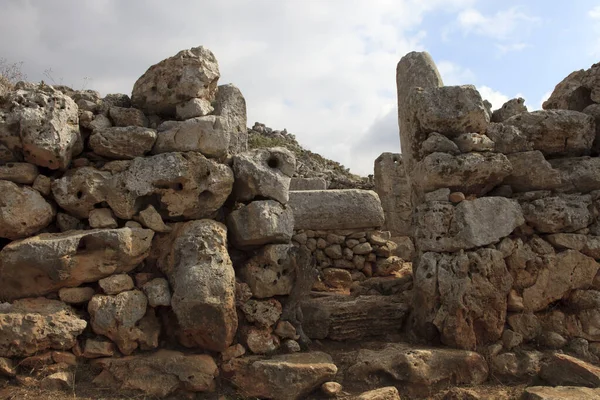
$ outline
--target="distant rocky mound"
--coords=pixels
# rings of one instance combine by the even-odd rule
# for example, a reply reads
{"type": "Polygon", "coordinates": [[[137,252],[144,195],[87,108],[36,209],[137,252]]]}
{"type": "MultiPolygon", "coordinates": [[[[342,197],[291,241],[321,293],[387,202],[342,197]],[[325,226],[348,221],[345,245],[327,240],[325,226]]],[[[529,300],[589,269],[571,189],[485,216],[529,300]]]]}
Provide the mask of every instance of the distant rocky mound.
{"type": "Polygon", "coordinates": [[[373,177],[362,177],[352,174],[349,170],[339,163],[325,158],[318,154],[306,149],[299,144],[294,134],[288,133],[286,129],[280,130],[275,130],[262,123],[255,122],[254,126],[248,129],[248,149],[274,147],[279,146],[287,148],[294,153],[296,157],[297,167],[294,177],[307,178],[323,178],[327,183],[327,189],[359,189],[372,190],[374,186],[373,177]]]}

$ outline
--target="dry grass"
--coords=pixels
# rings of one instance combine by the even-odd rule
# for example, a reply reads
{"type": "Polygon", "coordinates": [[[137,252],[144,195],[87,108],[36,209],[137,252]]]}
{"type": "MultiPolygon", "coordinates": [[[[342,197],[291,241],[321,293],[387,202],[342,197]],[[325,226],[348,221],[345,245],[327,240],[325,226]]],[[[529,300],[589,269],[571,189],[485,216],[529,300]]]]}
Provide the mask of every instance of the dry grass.
{"type": "Polygon", "coordinates": [[[23,62],[15,63],[9,63],[5,58],[0,58],[0,95],[2,95],[13,88],[15,83],[19,81],[26,80],[26,75],[22,71],[23,62]]]}

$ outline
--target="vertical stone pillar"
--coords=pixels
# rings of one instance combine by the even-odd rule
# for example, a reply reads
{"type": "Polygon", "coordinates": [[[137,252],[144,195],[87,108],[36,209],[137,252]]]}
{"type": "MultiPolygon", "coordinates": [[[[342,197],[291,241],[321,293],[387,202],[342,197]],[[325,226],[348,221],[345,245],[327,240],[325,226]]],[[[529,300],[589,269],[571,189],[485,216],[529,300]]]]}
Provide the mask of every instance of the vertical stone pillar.
{"type": "Polygon", "coordinates": [[[391,231],[392,237],[411,235],[411,220],[412,216],[411,197],[411,191],[404,165],[402,154],[385,152],[381,154],[375,161],[374,166],[374,172],[375,190],[379,196],[384,211],[385,219],[385,224],[383,230],[391,231]]]}

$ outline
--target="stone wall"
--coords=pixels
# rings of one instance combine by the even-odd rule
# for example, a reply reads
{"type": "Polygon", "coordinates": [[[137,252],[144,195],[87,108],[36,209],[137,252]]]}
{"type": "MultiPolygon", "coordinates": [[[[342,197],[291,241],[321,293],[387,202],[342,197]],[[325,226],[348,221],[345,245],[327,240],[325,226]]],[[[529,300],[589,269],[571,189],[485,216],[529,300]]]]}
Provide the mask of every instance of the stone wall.
{"type": "Polygon", "coordinates": [[[380,198],[384,212],[385,218],[385,222],[383,228],[391,232],[392,236],[411,236],[412,216],[411,191],[404,164],[402,154],[392,153],[386,153],[381,154],[374,162],[374,176],[375,190],[380,198]]]}
{"type": "MultiPolygon", "coordinates": [[[[528,112],[521,99],[511,100],[492,114],[474,86],[444,86],[431,57],[425,53],[410,53],[399,62],[397,78],[400,134],[414,206],[414,243],[417,251],[411,324],[414,334],[429,341],[465,349],[487,349],[496,355],[527,344],[554,349],[585,345],[590,350],[599,346],[600,289],[598,276],[600,255],[596,250],[599,238],[598,219],[600,208],[600,159],[594,146],[598,138],[593,111],[599,98],[588,94],[595,93],[596,66],[577,80],[559,84],[543,110],[528,112]],[[576,110],[563,108],[576,103],[576,110]],[[585,100],[574,99],[583,93],[585,100]]],[[[520,358],[511,352],[507,357],[520,358]]]]}

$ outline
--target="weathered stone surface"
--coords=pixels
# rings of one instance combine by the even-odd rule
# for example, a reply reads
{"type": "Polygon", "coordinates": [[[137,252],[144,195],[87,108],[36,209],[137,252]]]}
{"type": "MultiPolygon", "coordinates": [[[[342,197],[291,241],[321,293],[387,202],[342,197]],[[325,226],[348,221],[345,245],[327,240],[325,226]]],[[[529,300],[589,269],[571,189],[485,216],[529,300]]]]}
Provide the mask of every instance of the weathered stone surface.
{"type": "Polygon", "coordinates": [[[14,183],[30,185],[35,181],[39,173],[37,166],[29,163],[23,163],[18,162],[14,163],[9,163],[4,165],[0,165],[0,180],[4,180],[14,182],[14,183]]]}
{"type": "Polygon", "coordinates": [[[357,400],[401,400],[401,398],[397,388],[393,386],[389,387],[385,387],[365,392],[361,394],[357,397],[357,400]]]}
{"type": "Polygon", "coordinates": [[[521,204],[524,217],[527,223],[534,227],[537,231],[545,233],[572,232],[585,228],[593,222],[593,218],[590,212],[591,202],[591,198],[586,195],[560,195],[556,196],[542,198],[521,204]]]}
{"type": "Polygon", "coordinates": [[[281,147],[276,147],[272,148],[263,148],[251,150],[234,156],[233,161],[233,169],[235,177],[234,187],[233,191],[237,201],[241,202],[245,202],[257,199],[271,199],[276,200],[283,204],[287,203],[289,199],[289,185],[296,168],[296,162],[294,154],[288,149],[281,147]]]}
{"type": "Polygon", "coordinates": [[[396,384],[402,385],[408,394],[424,396],[432,393],[436,387],[451,385],[477,385],[487,380],[488,374],[488,367],[484,358],[475,352],[450,349],[416,348],[410,345],[401,343],[391,343],[373,348],[368,346],[349,355],[351,365],[347,370],[345,379],[377,385],[381,383],[381,376],[389,377],[396,384]]]}
{"type": "Polygon", "coordinates": [[[342,385],[337,382],[326,382],[321,385],[321,390],[326,396],[331,397],[335,397],[340,394],[342,393],[342,389],[343,389],[342,385]]]}
{"type": "Polygon", "coordinates": [[[106,340],[86,339],[84,347],[82,357],[90,359],[102,357],[112,357],[116,350],[114,343],[106,340]]]}
{"type": "Polygon", "coordinates": [[[266,298],[281,295],[286,295],[290,294],[294,280],[293,271],[290,271],[290,267],[288,261],[288,256],[290,245],[284,244],[279,245],[268,245],[260,248],[254,256],[248,260],[238,272],[242,280],[248,284],[254,297],[259,298],[266,298]]]}
{"type": "Polygon", "coordinates": [[[571,386],[545,387],[547,386],[534,386],[526,388],[522,396],[522,400],[567,400],[571,399],[586,400],[594,400],[600,398],[600,389],[595,389],[583,387],[571,386]]]}
{"type": "Polygon", "coordinates": [[[17,373],[17,369],[12,360],[8,359],[9,358],[0,357],[0,376],[12,377],[16,376],[17,373]]]}
{"type": "Polygon", "coordinates": [[[415,269],[413,303],[420,305],[413,310],[416,333],[428,340],[432,340],[439,334],[441,342],[449,346],[471,349],[497,341],[503,333],[507,307],[507,297],[512,285],[512,278],[507,268],[501,252],[487,248],[471,252],[461,252],[453,254],[426,253],[422,255],[415,269]]]}
{"type": "Polygon", "coordinates": [[[112,121],[116,127],[148,127],[148,120],[142,111],[135,108],[127,108],[115,106],[111,106],[108,113],[112,121]]]}
{"type": "Polygon", "coordinates": [[[30,296],[43,295],[64,287],[75,287],[85,282],[92,282],[115,273],[129,272],[148,256],[153,235],[151,230],[122,228],[110,230],[74,231],[57,234],[45,234],[10,243],[0,253],[1,264],[0,271],[0,285],[3,289],[2,296],[7,299],[13,299],[30,296]]]}
{"type": "Polygon", "coordinates": [[[140,211],[137,218],[144,227],[154,230],[156,232],[168,232],[172,229],[165,224],[160,215],[151,204],[144,210],[140,211]]]}
{"type": "Polygon", "coordinates": [[[210,50],[201,46],[186,50],[182,50],[174,56],[166,59],[150,67],[134,84],[132,95],[132,104],[149,114],[157,114],[163,116],[175,116],[176,106],[193,98],[199,98],[213,101],[216,93],[218,79],[220,75],[217,61],[210,50]]]}
{"type": "Polygon", "coordinates": [[[250,326],[241,328],[239,336],[246,346],[253,354],[271,354],[278,350],[280,346],[280,341],[278,337],[272,334],[272,330],[269,328],[250,326]]]}
{"type": "Polygon", "coordinates": [[[469,201],[463,201],[455,207],[448,203],[425,203],[417,208],[415,228],[415,244],[422,251],[450,252],[484,246],[497,242],[504,237],[509,235],[513,230],[525,222],[519,205],[516,201],[500,197],[484,197],[469,201]]]}
{"type": "Polygon", "coordinates": [[[542,332],[542,327],[539,320],[536,315],[530,312],[525,313],[520,313],[510,314],[507,319],[508,324],[512,330],[521,334],[524,338],[524,340],[528,341],[534,339],[539,336],[542,332]]]}
{"type": "Polygon", "coordinates": [[[412,178],[417,186],[424,192],[428,192],[443,188],[449,188],[453,191],[458,191],[467,194],[483,195],[499,184],[513,172],[512,165],[505,155],[491,152],[474,152],[455,156],[445,153],[434,153],[429,155],[417,164],[412,178]]]}
{"type": "Polygon", "coordinates": [[[447,137],[436,132],[434,132],[429,134],[427,138],[423,143],[421,149],[421,156],[424,157],[430,154],[438,152],[444,153],[448,153],[453,155],[457,155],[461,153],[461,151],[455,142],[447,138],[447,137]]]}
{"type": "Polygon", "coordinates": [[[235,273],[227,249],[227,231],[224,225],[212,220],[198,220],[178,225],[170,235],[172,242],[168,247],[163,248],[159,262],[159,266],[167,276],[172,288],[171,306],[177,318],[179,340],[185,347],[199,347],[214,351],[223,351],[232,344],[238,323],[235,305],[235,273]]]}
{"type": "Polygon", "coordinates": [[[77,218],[88,218],[95,205],[103,202],[106,198],[106,188],[111,178],[111,173],[107,171],[100,171],[91,167],[81,167],[83,168],[72,169],[66,172],[62,178],[54,180],[52,184],[52,194],[59,206],[77,218]]]}
{"type": "Polygon", "coordinates": [[[548,100],[543,103],[543,109],[564,109],[580,111],[593,102],[600,102],[599,65],[595,63],[590,69],[574,71],[570,74],[557,85],[548,100]]]}
{"type": "Polygon", "coordinates": [[[22,156],[26,161],[36,165],[53,169],[67,169],[73,155],[82,151],[83,143],[79,132],[78,115],[78,107],[72,99],[49,86],[41,85],[34,88],[13,91],[7,97],[7,104],[11,104],[8,120],[9,129],[0,141],[20,160],[22,156]]]}
{"type": "Polygon", "coordinates": [[[244,248],[268,244],[289,243],[293,234],[295,218],[292,209],[289,205],[286,207],[273,200],[266,200],[264,201],[255,201],[231,213],[227,219],[227,224],[231,234],[232,243],[239,248],[244,248]]]}
{"type": "Polygon", "coordinates": [[[113,229],[118,227],[118,224],[112,212],[109,208],[98,208],[90,211],[89,214],[88,221],[91,228],[100,229],[113,229]]]}
{"type": "Polygon", "coordinates": [[[231,84],[227,84],[218,86],[216,96],[214,114],[222,117],[226,121],[230,136],[229,149],[229,153],[236,154],[247,151],[247,142],[248,138],[246,108],[246,102],[240,90],[235,86],[231,84]]]}
{"type": "Polygon", "coordinates": [[[198,117],[206,116],[213,112],[214,109],[209,100],[198,98],[194,98],[183,103],[177,104],[176,109],[176,116],[178,120],[186,120],[198,117]]]}
{"type": "Polygon", "coordinates": [[[500,381],[506,383],[529,382],[538,376],[542,365],[542,353],[536,351],[514,352],[505,353],[492,357],[490,361],[490,373],[500,381]]]}
{"type": "Polygon", "coordinates": [[[506,155],[518,152],[525,152],[533,150],[533,147],[526,136],[519,129],[514,126],[497,123],[491,123],[486,130],[486,134],[495,144],[495,150],[506,155]]]}
{"type": "Polygon", "coordinates": [[[103,368],[103,372],[94,379],[95,384],[106,387],[110,387],[116,390],[132,390],[141,392],[149,396],[164,397],[175,392],[179,389],[192,392],[200,392],[213,391],[215,387],[215,379],[218,375],[218,367],[210,355],[193,354],[188,355],[175,351],[162,349],[154,353],[118,358],[107,358],[94,361],[95,365],[103,368]]]}
{"type": "Polygon", "coordinates": [[[152,150],[153,154],[157,154],[171,152],[179,152],[194,151],[202,153],[205,157],[212,158],[223,159],[227,154],[229,143],[229,134],[224,121],[221,117],[215,116],[205,116],[181,121],[167,121],[162,123],[157,129],[158,134],[155,145],[152,150]]]}
{"type": "Polygon", "coordinates": [[[517,126],[532,144],[534,150],[539,150],[546,156],[577,156],[589,154],[596,135],[594,119],[588,115],[579,112],[566,110],[546,110],[527,113],[522,113],[505,120],[503,124],[517,126]]]}
{"type": "Polygon", "coordinates": [[[453,139],[453,141],[458,147],[461,153],[493,151],[495,147],[495,143],[487,136],[485,134],[473,133],[463,133],[453,139]]]}
{"type": "Polygon", "coordinates": [[[12,182],[4,180],[0,180],[0,237],[11,239],[17,239],[26,237],[35,233],[48,226],[53,220],[55,213],[54,209],[42,196],[38,191],[26,186],[20,186],[12,182]]]}
{"type": "Polygon", "coordinates": [[[292,177],[290,183],[289,190],[295,191],[306,190],[327,190],[327,181],[323,178],[304,178],[292,177]]]}
{"type": "Polygon", "coordinates": [[[546,240],[559,249],[571,249],[579,251],[584,254],[595,259],[600,259],[600,237],[596,236],[568,233],[557,233],[546,236],[546,240]]]}
{"type": "Polygon", "coordinates": [[[509,100],[503,104],[501,108],[494,111],[492,116],[491,121],[496,123],[500,123],[511,117],[519,114],[528,111],[526,106],[524,104],[525,100],[520,97],[509,100]]]}
{"type": "Polygon", "coordinates": [[[600,368],[571,356],[565,354],[555,353],[548,362],[543,365],[540,374],[541,378],[552,385],[561,386],[583,386],[596,388],[600,387],[600,368]]]}
{"type": "Polygon", "coordinates": [[[385,220],[382,229],[391,232],[392,236],[405,236],[411,233],[412,204],[411,203],[411,188],[402,155],[395,153],[383,153],[374,161],[374,176],[375,190],[379,197],[384,212],[385,220]]]}
{"type": "Polygon", "coordinates": [[[39,174],[35,179],[33,183],[32,187],[43,195],[46,196],[50,196],[51,192],[52,179],[44,175],[39,174]]]}
{"type": "Polygon", "coordinates": [[[133,279],[129,275],[125,274],[116,274],[99,280],[98,283],[101,289],[107,294],[112,295],[120,293],[124,291],[131,290],[134,286],[133,279]]]}
{"type": "Polygon", "coordinates": [[[321,271],[322,277],[322,282],[328,287],[336,289],[348,289],[351,287],[353,280],[352,276],[349,271],[344,269],[338,268],[325,268],[321,271]]]}
{"type": "Polygon", "coordinates": [[[274,356],[268,359],[255,356],[234,359],[223,366],[223,375],[246,396],[271,399],[292,400],[297,400],[305,398],[311,392],[327,381],[331,380],[337,374],[337,368],[329,355],[319,352],[309,352],[274,356]]]}
{"type": "Polygon", "coordinates": [[[258,300],[250,299],[240,307],[249,323],[250,322],[265,328],[271,327],[280,319],[282,311],[281,303],[274,299],[262,300],[258,300]]]}
{"type": "Polygon", "coordinates": [[[585,114],[590,115],[594,119],[596,128],[596,137],[594,141],[592,150],[595,155],[600,154],[600,104],[592,104],[581,111],[585,114]]]}
{"type": "Polygon", "coordinates": [[[95,290],[91,287],[76,287],[72,288],[61,288],[59,291],[59,296],[60,300],[66,303],[71,304],[80,304],[88,302],[95,294],[95,290]]]}
{"type": "Polygon", "coordinates": [[[148,282],[143,285],[142,288],[148,299],[148,302],[151,307],[164,306],[171,306],[171,294],[169,284],[167,280],[163,278],[156,278],[148,282]]]}
{"type": "Polygon", "coordinates": [[[538,190],[550,190],[558,188],[563,184],[560,172],[553,168],[553,166],[546,160],[541,152],[536,150],[527,152],[515,153],[506,155],[512,166],[512,173],[508,177],[504,179],[504,183],[510,185],[514,192],[524,192],[538,190]]]}
{"type": "Polygon", "coordinates": [[[295,223],[295,229],[366,229],[382,227],[384,220],[383,210],[378,196],[375,192],[355,189],[342,190],[308,191],[291,191],[289,206],[293,211],[295,223]]]}
{"type": "Polygon", "coordinates": [[[246,354],[246,349],[239,343],[231,346],[221,353],[221,357],[224,363],[234,358],[240,357],[246,354]]]}
{"type": "Polygon", "coordinates": [[[133,159],[137,157],[142,157],[152,149],[157,139],[157,132],[152,129],[135,126],[128,126],[124,127],[113,127],[95,130],[89,138],[89,144],[94,153],[107,158],[114,159],[133,159]]]}
{"type": "Polygon", "coordinates": [[[320,298],[308,299],[301,303],[304,317],[302,324],[304,330],[309,337],[313,339],[352,340],[365,338],[364,337],[397,333],[401,330],[409,310],[409,305],[399,299],[385,296],[361,296],[354,298],[342,295],[337,295],[320,298]]]}
{"type": "Polygon", "coordinates": [[[560,174],[561,181],[560,191],[565,192],[575,192],[586,193],[600,189],[600,158],[596,157],[580,157],[576,158],[565,158],[550,160],[549,162],[556,171],[560,174]]]}
{"type": "Polygon", "coordinates": [[[560,299],[571,290],[590,287],[595,276],[600,268],[600,265],[592,258],[586,256],[575,250],[567,250],[554,256],[547,256],[543,259],[545,265],[539,270],[534,284],[523,291],[523,298],[525,309],[531,311],[538,311],[542,310],[555,301],[560,299]]]}
{"type": "Polygon", "coordinates": [[[81,334],[87,325],[86,321],[79,318],[71,307],[59,301],[42,298],[31,298],[16,301],[11,304],[7,303],[0,303],[0,357],[26,357],[47,349],[67,350],[75,346],[77,336],[81,334]]]}

